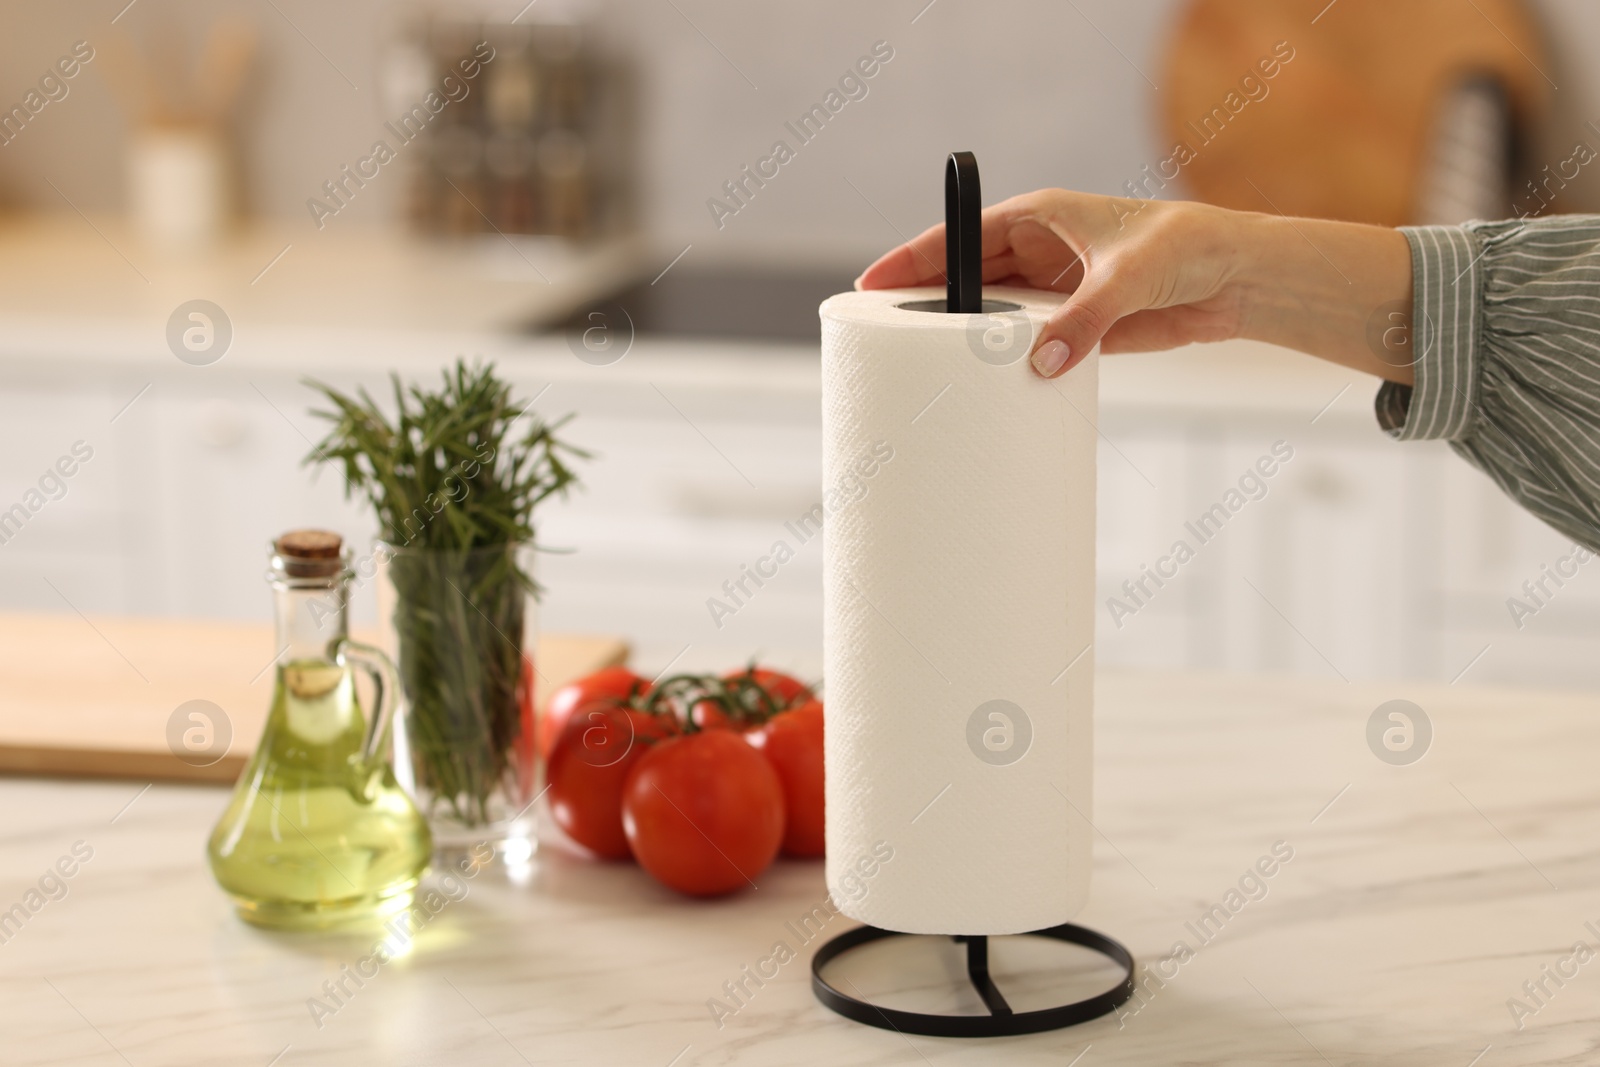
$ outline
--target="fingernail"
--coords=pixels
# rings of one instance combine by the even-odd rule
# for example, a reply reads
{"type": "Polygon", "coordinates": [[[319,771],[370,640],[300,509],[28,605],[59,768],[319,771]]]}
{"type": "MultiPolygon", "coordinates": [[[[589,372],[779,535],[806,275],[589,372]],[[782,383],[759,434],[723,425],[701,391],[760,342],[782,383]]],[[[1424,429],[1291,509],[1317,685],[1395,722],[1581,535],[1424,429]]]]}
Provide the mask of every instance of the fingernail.
{"type": "Polygon", "coordinates": [[[1069,347],[1061,340],[1050,340],[1039,347],[1032,356],[1032,362],[1039,375],[1050,377],[1057,373],[1066,363],[1070,355],[1069,347]]]}

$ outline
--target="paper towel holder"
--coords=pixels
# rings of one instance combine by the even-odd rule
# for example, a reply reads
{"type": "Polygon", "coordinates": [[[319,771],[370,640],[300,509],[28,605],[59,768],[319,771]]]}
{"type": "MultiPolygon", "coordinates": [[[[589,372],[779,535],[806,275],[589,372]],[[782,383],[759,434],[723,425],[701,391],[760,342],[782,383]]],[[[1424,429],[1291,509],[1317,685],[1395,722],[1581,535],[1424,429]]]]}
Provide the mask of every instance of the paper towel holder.
{"type": "Polygon", "coordinates": [[[988,972],[988,936],[952,935],[952,940],[966,943],[968,976],[990,1014],[984,1015],[923,1013],[881,1006],[841,992],[823,977],[823,968],[832,960],[857,947],[887,938],[912,935],[865,925],[843,933],[820,946],[812,958],[812,992],[823,1005],[845,1017],[867,1025],[926,1036],[953,1037],[999,1037],[1043,1032],[1063,1028],[1104,1016],[1124,1004],[1134,995],[1136,962],[1128,949],[1118,941],[1076,924],[1064,924],[1019,935],[1048,938],[1086,947],[1111,959],[1125,971],[1123,979],[1107,991],[1084,1000],[1025,1012],[1014,1012],[988,972]]]}
{"type": "Polygon", "coordinates": [[[974,153],[959,150],[948,155],[945,174],[946,257],[946,300],[928,299],[908,301],[895,305],[903,310],[955,314],[996,314],[1022,311],[1022,305],[1007,301],[984,300],[982,294],[982,234],[980,178],[974,153]]]}
{"type": "MultiPolygon", "coordinates": [[[[1086,999],[1021,1013],[1011,1008],[990,973],[988,935],[919,935],[864,925],[838,935],[818,947],[811,961],[812,992],[825,1007],[856,1022],[904,1033],[945,1037],[994,1037],[1046,1032],[1103,1017],[1131,999],[1136,991],[1136,961],[1125,945],[1105,935],[1072,923],[1023,932],[1016,936],[1045,938],[1085,947],[1113,961],[1124,973],[1122,979],[1108,990],[1086,999]],[[909,936],[946,936],[966,946],[966,972],[988,1015],[924,1013],[882,1006],[843,992],[828,982],[823,972],[827,964],[856,948],[885,939],[909,936]]],[[[896,304],[901,310],[951,314],[991,314],[1021,311],[1021,304],[982,299],[981,199],[977,165],[974,153],[959,151],[948,155],[945,174],[946,238],[946,300],[920,299],[896,304]]]]}
{"type": "Polygon", "coordinates": [[[982,309],[981,191],[976,157],[971,151],[956,151],[948,155],[945,176],[947,313],[976,314],[982,309]]]}

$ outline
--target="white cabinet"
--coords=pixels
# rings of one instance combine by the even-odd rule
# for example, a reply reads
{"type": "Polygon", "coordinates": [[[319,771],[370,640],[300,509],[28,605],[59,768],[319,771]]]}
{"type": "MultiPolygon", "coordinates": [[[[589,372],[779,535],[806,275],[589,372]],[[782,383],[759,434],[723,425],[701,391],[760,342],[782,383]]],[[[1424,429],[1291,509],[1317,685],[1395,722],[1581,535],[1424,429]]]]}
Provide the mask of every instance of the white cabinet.
{"type": "MultiPolygon", "coordinates": [[[[291,390],[294,377],[284,374],[187,373],[154,366],[143,373],[67,367],[56,377],[33,365],[25,374],[0,372],[1,501],[16,501],[45,466],[80,440],[93,450],[59,501],[49,501],[0,551],[5,608],[96,613],[263,617],[267,604],[263,579],[269,538],[293,525],[329,525],[352,532],[369,527],[352,507],[341,506],[338,480],[324,474],[317,483],[297,465],[310,446],[264,398],[291,390]]],[[[293,401],[304,432],[315,433],[299,397],[293,401]]]]}
{"type": "Polygon", "coordinates": [[[1255,352],[1242,361],[1223,361],[1215,396],[1184,404],[1185,384],[1162,380],[1182,365],[1183,353],[1109,359],[1102,364],[1102,380],[1120,387],[1102,409],[1098,646],[1100,662],[1159,668],[1287,671],[1347,679],[1403,677],[1558,686],[1600,685],[1600,660],[1582,653],[1600,625],[1600,566],[1582,567],[1539,614],[1516,628],[1506,599],[1574,546],[1506,498],[1491,481],[1439,442],[1395,443],[1377,429],[1369,407],[1376,383],[1284,353],[1255,352]],[[1202,546],[1186,524],[1219,502],[1278,440],[1293,448],[1293,459],[1279,465],[1262,500],[1249,500],[1202,546]],[[1182,536],[1197,546],[1194,558],[1119,628],[1104,603],[1182,536]],[[1280,372],[1307,380],[1303,399],[1281,394],[1260,401],[1280,372]],[[1355,382],[1332,409],[1322,410],[1343,378],[1355,382]]]}
{"type": "Polygon", "coordinates": [[[6,384],[0,415],[0,581],[6,607],[63,612],[82,599],[99,607],[103,590],[119,595],[125,578],[126,530],[123,524],[123,467],[112,445],[114,394],[106,385],[24,377],[6,384]]]}
{"type": "MultiPolygon", "coordinates": [[[[1372,382],[1286,354],[1223,345],[1215,352],[1108,358],[1102,364],[1097,645],[1100,663],[1152,668],[1298,672],[1335,678],[1414,677],[1473,680],[1570,686],[1600,683],[1600,664],[1584,652],[1600,632],[1600,562],[1584,566],[1518,629],[1505,602],[1571,548],[1440,444],[1394,444],[1374,427],[1369,408],[1372,382]],[[1143,578],[1144,592],[1119,627],[1106,602],[1143,578]],[[1280,440],[1294,451],[1267,476],[1239,485],[1280,440]],[[1194,524],[1219,504],[1228,517],[1202,541],[1194,524]],[[1192,559],[1161,564],[1179,540],[1190,544],[1192,559]],[[1158,587],[1145,567],[1169,571],[1158,587]]],[[[570,437],[597,454],[578,493],[549,507],[540,526],[545,627],[626,634],[648,668],[724,667],[758,654],[814,677],[820,668],[820,540],[800,538],[796,523],[820,498],[820,426],[816,354],[804,350],[639,341],[626,360],[609,368],[580,365],[559,341],[500,344],[499,366],[549,417],[575,411],[570,437]],[[706,603],[781,540],[794,557],[718,621],[706,603]]],[[[157,357],[99,362],[57,356],[0,360],[0,508],[9,507],[78,439],[95,454],[0,550],[0,608],[266,618],[266,542],[293,525],[328,525],[363,545],[375,530],[364,503],[343,501],[338,472],[300,466],[323,425],[306,414],[316,397],[299,382],[306,373],[386,392],[388,364],[412,378],[433,376],[461,346],[422,341],[398,351],[375,343],[337,359],[309,344],[194,369],[157,357]]]]}

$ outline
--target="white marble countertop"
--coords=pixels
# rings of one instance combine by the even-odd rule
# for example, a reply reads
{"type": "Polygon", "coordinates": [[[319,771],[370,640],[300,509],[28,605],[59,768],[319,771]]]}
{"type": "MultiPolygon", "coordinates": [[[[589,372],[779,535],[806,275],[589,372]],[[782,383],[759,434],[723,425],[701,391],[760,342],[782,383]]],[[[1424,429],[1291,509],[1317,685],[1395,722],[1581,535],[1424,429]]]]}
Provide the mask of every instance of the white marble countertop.
{"type": "MultiPolygon", "coordinates": [[[[380,368],[427,371],[463,352],[512,360],[527,373],[556,381],[640,383],[666,376],[816,393],[817,348],[785,342],[641,337],[630,359],[595,367],[575,359],[565,338],[527,333],[661,268],[672,256],[639,235],[577,245],[550,238],[482,235],[460,240],[434,240],[380,227],[316,230],[270,222],[243,226],[211,248],[182,254],[144,246],[123,219],[62,214],[0,216],[0,369],[40,376],[55,371],[96,374],[121,368],[143,374],[192,372],[174,359],[165,336],[176,306],[199,297],[218,304],[231,321],[231,345],[213,373],[259,373],[269,368],[318,373],[380,368]]],[[[1374,378],[1259,341],[1234,341],[1109,358],[1102,367],[1101,407],[1108,416],[1134,412],[1181,421],[1225,413],[1232,421],[1283,414],[1370,427],[1374,378]]]]}
{"type": "Polygon", "coordinates": [[[222,306],[235,328],[247,335],[265,328],[292,329],[309,338],[330,331],[492,333],[557,319],[648,270],[655,261],[644,239],[627,236],[578,245],[553,238],[488,234],[459,239],[432,239],[378,226],[316,229],[264,221],[242,226],[210,247],[181,253],[145,245],[122,218],[62,214],[0,217],[0,320],[9,332],[53,350],[74,342],[101,347],[134,337],[161,347],[165,322],[178,304],[201,297],[222,306]]]}
{"type": "MultiPolygon", "coordinates": [[[[1100,680],[1095,885],[1081,922],[1124,940],[1144,965],[1155,965],[1181,939],[1194,951],[1139,1010],[1055,1033],[982,1042],[912,1037],[846,1022],[813,1001],[807,946],[719,1029],[706,1003],[825,897],[820,863],[780,862],[753,890],[716,902],[688,901],[658,887],[634,866],[596,865],[547,848],[526,880],[485,871],[418,934],[409,953],[379,970],[318,1025],[307,1002],[370,950],[380,935],[284,936],[241,924],[205,871],[202,843],[227,794],[218,788],[17,779],[0,780],[0,910],[21,902],[58,858],[92,849],[57,899],[45,900],[0,948],[0,1062],[36,1064],[630,1064],[1106,1064],[1594,1064],[1600,1039],[1600,962],[1570,960],[1575,942],[1600,943],[1600,719],[1592,699],[1562,694],[1235,678],[1107,675],[1100,680]],[[1381,701],[1413,699],[1430,715],[1435,736],[1425,758],[1404,768],[1383,763],[1366,746],[1365,723],[1381,701]],[[1189,927],[1279,841],[1294,856],[1204,944],[1189,927]],[[1577,972],[1559,987],[1541,975],[1545,966],[1577,972]],[[1507,1001],[1516,996],[1529,1008],[1519,1032],[1507,1001]],[[1522,985],[1543,980],[1551,995],[1534,1002],[1522,985]]],[[[843,971],[868,993],[883,993],[888,962],[944,951],[920,984],[943,988],[960,958],[944,943],[895,949],[843,971]]],[[[994,946],[996,978],[1020,1009],[1040,994],[1039,955],[1012,941],[994,946]]]]}

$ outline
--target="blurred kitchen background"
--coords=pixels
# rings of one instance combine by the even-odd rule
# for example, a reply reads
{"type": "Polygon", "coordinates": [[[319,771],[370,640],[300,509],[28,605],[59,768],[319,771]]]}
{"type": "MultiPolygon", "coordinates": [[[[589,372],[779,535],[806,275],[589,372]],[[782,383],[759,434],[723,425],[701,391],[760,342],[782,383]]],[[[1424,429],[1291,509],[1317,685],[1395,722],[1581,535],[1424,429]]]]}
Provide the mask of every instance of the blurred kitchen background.
{"type": "MultiPolygon", "coordinates": [[[[542,524],[545,628],[627,635],[645,668],[722,666],[755,654],[813,676],[820,670],[820,548],[790,530],[821,498],[816,304],[882,251],[940,219],[944,154],[970,148],[981,162],[986,203],[1045,185],[1394,223],[1600,210],[1600,71],[1583,61],[1600,42],[1600,6],[1578,0],[1195,0],[757,5],[705,0],[400,4],[298,0],[89,0],[7,8],[0,40],[0,515],[0,610],[266,619],[265,543],[293,525],[325,524],[365,543],[371,522],[332,477],[300,466],[321,430],[304,377],[384,389],[387,373],[428,377],[459,353],[494,359],[546,416],[575,412],[571,435],[598,454],[580,491],[542,524]],[[796,557],[719,627],[706,602],[781,539],[796,557]],[[70,478],[40,479],[79,442],[93,453],[70,478]]],[[[1099,504],[1101,601],[1135,579],[1279,440],[1295,453],[1253,501],[1131,617],[1100,610],[1095,655],[1102,665],[1569,685],[1600,683],[1600,565],[1559,564],[1573,547],[1514,507],[1442,444],[1395,445],[1372,422],[1373,380],[1261,345],[1234,343],[1104,362],[1099,504]]],[[[1378,308],[1370,336],[1387,348],[1394,321],[1378,308]]]]}

